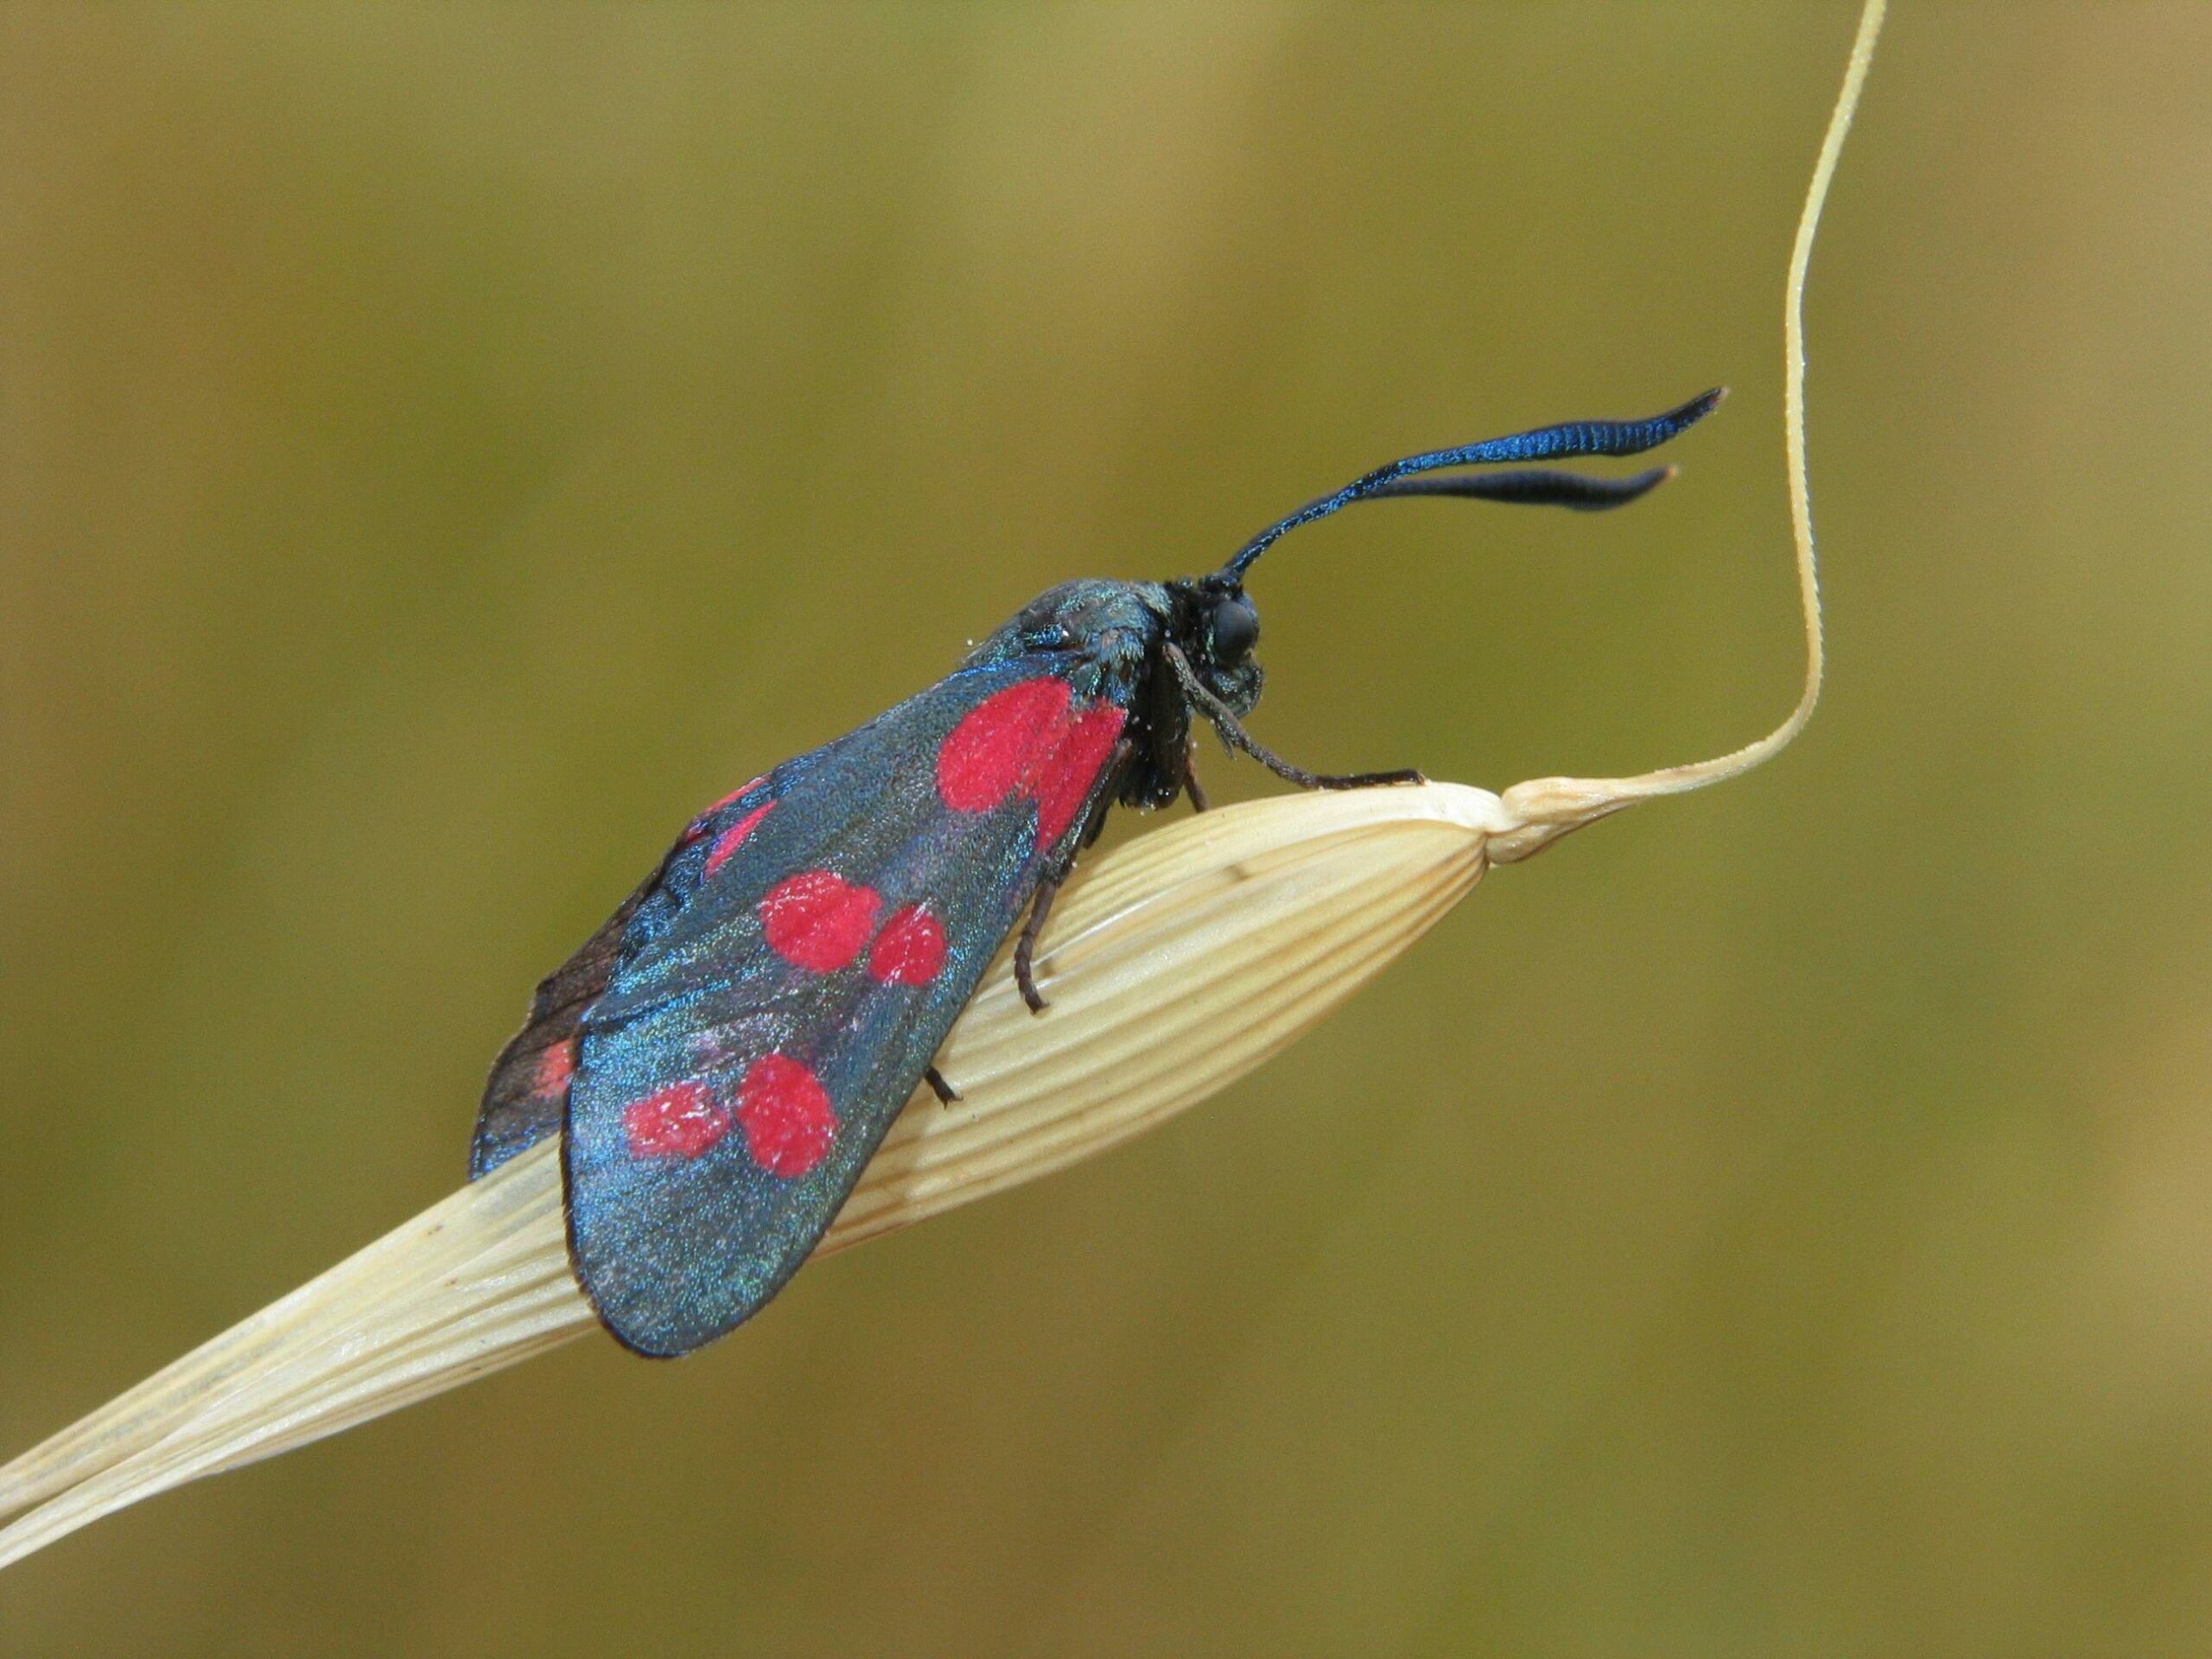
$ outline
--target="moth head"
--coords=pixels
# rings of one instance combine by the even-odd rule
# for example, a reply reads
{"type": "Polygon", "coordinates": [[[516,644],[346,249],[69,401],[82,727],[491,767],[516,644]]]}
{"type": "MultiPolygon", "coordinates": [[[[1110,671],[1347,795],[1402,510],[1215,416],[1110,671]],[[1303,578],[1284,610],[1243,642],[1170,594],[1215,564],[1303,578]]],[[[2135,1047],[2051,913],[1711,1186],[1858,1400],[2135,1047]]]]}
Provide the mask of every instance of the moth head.
{"type": "Polygon", "coordinates": [[[1249,713],[1258,700],[1263,675],[1252,656],[1261,636],[1260,615],[1239,581],[1217,575],[1171,585],[1176,602],[1173,640],[1204,686],[1239,717],[1249,713]]]}

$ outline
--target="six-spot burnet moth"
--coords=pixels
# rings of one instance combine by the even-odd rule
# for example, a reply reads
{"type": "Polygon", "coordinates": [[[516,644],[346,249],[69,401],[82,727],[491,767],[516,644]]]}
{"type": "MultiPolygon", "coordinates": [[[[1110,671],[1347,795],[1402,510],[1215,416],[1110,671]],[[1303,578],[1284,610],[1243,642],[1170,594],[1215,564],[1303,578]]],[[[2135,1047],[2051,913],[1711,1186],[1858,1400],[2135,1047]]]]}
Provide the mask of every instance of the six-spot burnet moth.
{"type": "Polygon", "coordinates": [[[1455,468],[1577,455],[1632,455],[1671,439],[1718,404],[1716,391],[1646,421],[1573,423],[1394,461],[1275,522],[1212,575],[1160,583],[1084,580],[1051,588],[975,649],[951,675],[855,731],[760,775],[699,816],[647,880],[575,956],[539,987],[530,1019],[494,1065],[475,1129],[472,1179],[555,1132],[563,1133],[568,1239],[575,1274],[607,1329],[639,1353],[680,1356],[731,1330],[769,1300],[811,1252],[919,1080],[951,1096],[931,1059],[997,950],[1019,924],[1015,975],[1032,1010],[1044,1010],[1030,959],[1058,889],[1113,805],[1205,804],[1191,766],[1194,725],[1203,718],[1227,743],[1303,788],[1342,789],[1417,780],[1413,771],[1322,776],[1287,764],[1242,725],[1260,696],[1259,617],[1243,586],[1251,563],[1287,531],[1364,499],[1440,495],[1598,510],[1637,499],[1672,469],[1611,480],[1537,468],[1468,476],[1455,468]]]}

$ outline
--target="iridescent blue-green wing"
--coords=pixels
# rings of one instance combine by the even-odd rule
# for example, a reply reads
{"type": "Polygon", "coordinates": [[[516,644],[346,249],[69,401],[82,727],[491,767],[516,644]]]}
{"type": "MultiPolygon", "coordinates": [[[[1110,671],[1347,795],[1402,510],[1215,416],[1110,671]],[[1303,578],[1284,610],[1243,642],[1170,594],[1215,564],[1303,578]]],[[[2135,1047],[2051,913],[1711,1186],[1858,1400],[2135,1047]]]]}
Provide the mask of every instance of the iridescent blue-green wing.
{"type": "Polygon", "coordinates": [[[961,671],[855,733],[784,766],[713,812],[631,906],[602,987],[579,1014],[573,1073],[565,1079],[565,1162],[571,1254],[581,1281],[609,1329],[639,1352],[680,1355],[729,1330],[772,1297],[821,1238],[1052,860],[1064,855],[1107,785],[1126,712],[1116,702],[1078,696],[1067,677],[1080,659],[1044,653],[961,671]]]}

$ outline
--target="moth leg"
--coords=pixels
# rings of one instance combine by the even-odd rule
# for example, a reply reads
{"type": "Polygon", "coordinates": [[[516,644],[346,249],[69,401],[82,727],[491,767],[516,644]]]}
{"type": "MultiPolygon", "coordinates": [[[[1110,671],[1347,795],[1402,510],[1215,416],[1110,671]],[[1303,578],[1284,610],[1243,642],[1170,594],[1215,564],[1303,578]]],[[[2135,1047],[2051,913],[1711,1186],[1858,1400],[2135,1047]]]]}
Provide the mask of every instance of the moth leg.
{"type": "Polygon", "coordinates": [[[1116,743],[1093,788],[1082,833],[1066,855],[1060,867],[1060,880],[1065,880],[1073,869],[1077,848],[1087,849],[1097,842],[1124,780],[1124,772],[1136,747],[1133,741],[1124,736],[1116,743]]]}
{"type": "Polygon", "coordinates": [[[1197,775],[1195,765],[1197,745],[1194,734],[1186,745],[1181,782],[1194,811],[1202,812],[1209,810],[1210,803],[1197,775]]]}
{"type": "Polygon", "coordinates": [[[1339,790],[1391,785],[1423,783],[1427,779],[1417,769],[1405,769],[1350,774],[1319,774],[1299,767],[1274,753],[1249,734],[1231,711],[1199,681],[1184,652],[1171,642],[1163,649],[1187,696],[1207,715],[1231,747],[1262,764],[1277,775],[1304,789],[1339,790]]]}
{"type": "Polygon", "coordinates": [[[1072,873],[1077,849],[1093,844],[1102,831],[1119,788],[1125,768],[1136,747],[1126,736],[1116,742],[1095,785],[1084,829],[1055,868],[1046,872],[1040,879],[1029,916],[1016,946],[1014,963],[1018,988],[1033,1014],[1040,1014],[1047,1006],[1035,985],[1033,965],[1035,947],[1058,892],[1072,873]]]}
{"type": "Polygon", "coordinates": [[[942,1104],[954,1103],[962,1098],[958,1091],[947,1082],[935,1065],[932,1064],[925,1068],[924,1078],[942,1104]]]}
{"type": "Polygon", "coordinates": [[[1014,975],[1020,992],[1033,1014],[1041,1014],[1048,1006],[1036,987],[1033,969],[1033,950],[1054,899],[1065,878],[1064,872],[1048,872],[1039,881],[1028,918],[1017,944],[1014,958],[1014,975]]]}

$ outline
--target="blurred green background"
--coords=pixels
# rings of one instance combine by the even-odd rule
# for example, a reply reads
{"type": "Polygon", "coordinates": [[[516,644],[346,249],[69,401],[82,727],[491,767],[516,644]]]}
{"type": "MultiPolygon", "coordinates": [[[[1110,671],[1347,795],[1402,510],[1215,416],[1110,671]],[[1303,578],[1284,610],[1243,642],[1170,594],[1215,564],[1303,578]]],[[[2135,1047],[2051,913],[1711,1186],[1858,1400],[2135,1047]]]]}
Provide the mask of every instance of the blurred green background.
{"type": "MultiPolygon", "coordinates": [[[[0,10],[0,1452],[37,1440],[456,1185],[480,1078],[537,979],[594,926],[698,804],[924,684],[1033,592],[1064,577],[1205,569],[1268,518],[1388,455],[1559,417],[1643,415],[1720,379],[1738,396],[1675,453],[1681,480],[1612,518],[1412,503],[1318,526],[1264,565],[1266,740],[1317,767],[1412,764],[1468,782],[1637,769],[1733,747],[1780,717],[1796,671],[1778,434],[1780,289],[1789,235],[1853,20],[1825,4],[1430,8],[33,8],[0,10]]],[[[757,1326],[682,1366],[649,1367],[593,1340],[303,1452],[132,1510],[0,1576],[0,1652],[29,1654],[947,1653],[2131,1654],[2202,1652],[2212,1613],[2211,512],[2205,504],[2212,15],[2201,6],[1905,4],[1894,19],[1813,274],[1811,441],[1835,652],[1831,699],[1799,749],[1742,784],[1618,818],[1508,872],[1290,1058],[1137,1146],[809,1272],[757,1326]]],[[[1219,794],[1269,786],[1217,760],[1219,794]]]]}

